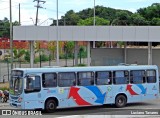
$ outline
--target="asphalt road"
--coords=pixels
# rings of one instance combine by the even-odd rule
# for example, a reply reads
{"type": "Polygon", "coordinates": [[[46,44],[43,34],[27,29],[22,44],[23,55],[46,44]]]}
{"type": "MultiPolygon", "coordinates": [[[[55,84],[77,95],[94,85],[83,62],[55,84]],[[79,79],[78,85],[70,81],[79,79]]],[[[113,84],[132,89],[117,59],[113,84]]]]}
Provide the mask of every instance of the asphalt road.
{"type": "MultiPolygon", "coordinates": [[[[139,103],[127,104],[127,106],[123,108],[115,108],[115,106],[113,105],[111,105],[96,106],[88,107],[72,108],[58,109],[53,113],[46,113],[42,111],[42,116],[41,116],[38,118],[43,117],[47,118],[54,117],[62,117],[73,118],[71,117],[81,118],[88,117],[86,118],[93,116],[93,117],[97,116],[99,118],[105,118],[105,116],[109,116],[111,118],[121,118],[122,116],[127,118],[138,117],[147,117],[154,118],[152,117],[160,118],[160,102],[160,98],[156,100],[152,100],[144,102],[139,103]],[[133,114],[130,112],[136,112],[134,111],[142,112],[146,111],[154,113],[158,112],[159,114],[159,115],[153,114],[155,115],[149,114],[144,116],[143,114],[133,114]]],[[[0,109],[11,109],[11,107],[7,104],[9,103],[0,103],[0,109]]],[[[12,109],[14,109],[13,107],[12,109]]]]}

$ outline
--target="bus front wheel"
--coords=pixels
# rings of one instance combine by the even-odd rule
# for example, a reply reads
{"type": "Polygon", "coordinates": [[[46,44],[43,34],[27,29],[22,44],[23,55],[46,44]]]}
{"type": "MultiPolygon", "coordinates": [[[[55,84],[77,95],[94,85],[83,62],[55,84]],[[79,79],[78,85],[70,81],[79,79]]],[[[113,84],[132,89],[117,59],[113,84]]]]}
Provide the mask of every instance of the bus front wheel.
{"type": "Polygon", "coordinates": [[[127,102],[127,100],[125,96],[123,95],[118,95],[116,98],[115,103],[116,107],[120,108],[125,106],[127,102]]]}
{"type": "Polygon", "coordinates": [[[45,111],[49,113],[53,113],[55,110],[57,106],[55,100],[51,99],[50,99],[46,101],[45,107],[45,111]]]}

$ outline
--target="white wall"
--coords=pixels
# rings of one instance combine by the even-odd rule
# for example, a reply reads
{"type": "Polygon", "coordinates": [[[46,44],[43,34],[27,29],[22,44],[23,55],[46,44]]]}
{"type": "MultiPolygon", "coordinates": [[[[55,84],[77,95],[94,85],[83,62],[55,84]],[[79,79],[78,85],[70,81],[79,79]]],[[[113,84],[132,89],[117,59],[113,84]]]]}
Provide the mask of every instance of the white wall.
{"type": "Polygon", "coordinates": [[[131,41],[144,42],[142,41],[149,42],[160,42],[160,26],[59,26],[58,28],[55,26],[14,26],[13,29],[13,39],[16,40],[45,40],[50,41],[50,40],[69,41],[131,41]]]}

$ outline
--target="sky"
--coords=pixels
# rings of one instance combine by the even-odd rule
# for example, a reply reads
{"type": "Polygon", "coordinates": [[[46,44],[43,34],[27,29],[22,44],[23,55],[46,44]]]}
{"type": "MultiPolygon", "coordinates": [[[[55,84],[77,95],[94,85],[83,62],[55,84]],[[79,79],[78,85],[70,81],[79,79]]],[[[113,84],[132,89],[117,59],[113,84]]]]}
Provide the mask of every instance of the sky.
{"type": "MultiPolygon", "coordinates": [[[[93,8],[94,6],[94,0],[48,0],[44,0],[47,1],[43,4],[42,2],[41,5],[44,8],[39,9],[38,21],[38,25],[45,26],[50,25],[52,21],[51,19],[57,19],[57,1],[58,1],[58,17],[61,18],[61,16],[65,14],[66,12],[70,10],[75,10],[73,11],[78,12],[84,9],[89,8],[93,8]]],[[[18,21],[19,19],[19,2],[21,6],[21,25],[33,25],[35,24],[36,14],[36,8],[35,6],[37,2],[32,2],[35,0],[11,0],[12,3],[12,21],[18,21]]],[[[147,7],[151,5],[153,3],[160,3],[160,0],[95,0],[95,5],[101,5],[99,6],[109,7],[113,8],[118,9],[128,10],[132,12],[136,12],[137,9],[147,7]]],[[[9,19],[10,14],[9,13],[9,2],[10,0],[0,0],[0,20],[3,20],[5,16],[6,17],[9,19]]]]}

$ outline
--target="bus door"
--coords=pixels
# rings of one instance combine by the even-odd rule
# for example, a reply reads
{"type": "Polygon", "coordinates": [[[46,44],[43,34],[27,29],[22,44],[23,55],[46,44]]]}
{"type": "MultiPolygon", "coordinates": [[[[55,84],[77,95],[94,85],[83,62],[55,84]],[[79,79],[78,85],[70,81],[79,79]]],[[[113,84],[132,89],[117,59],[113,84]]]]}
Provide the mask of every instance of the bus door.
{"type": "Polygon", "coordinates": [[[44,104],[41,97],[42,97],[40,90],[41,92],[41,80],[40,82],[41,78],[40,80],[41,76],[39,75],[28,75],[24,80],[24,105],[25,109],[32,109],[39,108],[43,108],[44,104]]]}
{"type": "Polygon", "coordinates": [[[146,70],[146,84],[145,91],[146,89],[145,93],[146,91],[145,95],[146,94],[144,98],[145,99],[157,98],[159,94],[159,89],[158,85],[159,83],[158,78],[157,80],[158,74],[157,75],[156,70],[146,70]]]}

